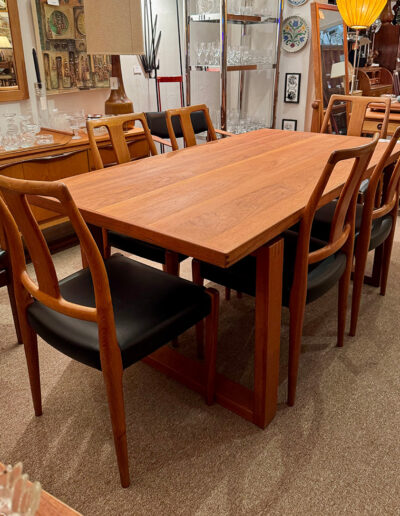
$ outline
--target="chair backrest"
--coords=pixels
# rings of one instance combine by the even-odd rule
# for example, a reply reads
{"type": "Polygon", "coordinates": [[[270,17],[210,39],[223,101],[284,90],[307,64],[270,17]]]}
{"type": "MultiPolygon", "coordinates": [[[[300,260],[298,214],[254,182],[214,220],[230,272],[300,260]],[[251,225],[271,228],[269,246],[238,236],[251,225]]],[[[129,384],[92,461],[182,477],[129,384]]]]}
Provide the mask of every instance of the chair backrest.
{"type": "Polygon", "coordinates": [[[203,104],[201,105],[189,106],[184,108],[172,109],[166,111],[166,120],[169,136],[173,150],[178,150],[177,137],[183,137],[186,147],[193,146],[197,144],[195,135],[201,132],[208,131],[208,140],[216,140],[217,136],[209,114],[209,111],[207,106],[203,104]],[[181,133],[179,136],[175,133],[173,119],[178,117],[181,129],[181,133]]]}
{"type": "Polygon", "coordinates": [[[156,155],[157,151],[148,127],[145,115],[143,113],[133,114],[121,115],[112,117],[93,120],[88,120],[86,124],[88,133],[89,140],[94,162],[96,169],[104,168],[104,166],[97,143],[97,141],[94,133],[94,129],[100,127],[106,127],[109,134],[118,164],[129,162],[131,157],[124,133],[124,126],[128,123],[137,121],[141,123],[150,151],[151,155],[156,155]]]}
{"type": "Polygon", "coordinates": [[[295,273],[293,287],[304,290],[306,285],[308,265],[319,262],[336,253],[347,244],[354,245],[354,231],[357,195],[359,187],[377,144],[380,136],[376,135],[366,144],[359,147],[334,151],[329,158],[322,174],[310,197],[301,220],[297,247],[295,273]],[[319,249],[315,251],[309,252],[311,230],[315,214],[327,184],[337,164],[341,162],[350,160],[353,162],[351,170],[338,200],[331,226],[329,241],[319,249]]]}
{"type": "Polygon", "coordinates": [[[99,339],[101,362],[106,357],[121,357],[116,337],[114,316],[108,279],[104,263],[98,248],[71,196],[67,187],[64,183],[22,180],[0,176],[0,215],[4,227],[13,274],[16,298],[22,318],[26,317],[24,308],[31,303],[33,298],[55,311],[77,319],[96,322],[103,339],[99,339]],[[55,198],[62,205],[63,211],[69,218],[79,239],[82,250],[86,256],[93,282],[96,307],[89,307],[69,302],[61,296],[57,274],[46,242],[28,203],[27,196],[42,196],[55,198]],[[27,271],[21,235],[29,252],[36,274],[37,282],[33,281],[27,271]]]}
{"type": "Polygon", "coordinates": [[[363,218],[362,225],[366,224],[371,225],[368,221],[380,218],[391,212],[394,206],[398,204],[400,181],[400,158],[394,163],[389,159],[393,151],[398,152],[400,146],[398,143],[400,136],[400,127],[398,127],[395,132],[379,162],[376,166],[370,178],[367,191],[365,197],[363,212],[363,218]],[[386,165],[390,160],[392,163],[392,169],[389,177],[384,174],[386,165]]]}
{"type": "Polygon", "coordinates": [[[385,106],[384,116],[380,133],[380,138],[386,138],[391,106],[391,102],[390,98],[370,97],[343,95],[331,95],[322,125],[320,133],[325,133],[328,128],[335,102],[340,102],[350,106],[348,121],[347,134],[349,136],[361,136],[363,129],[366,112],[368,107],[372,104],[380,104],[385,106]]]}

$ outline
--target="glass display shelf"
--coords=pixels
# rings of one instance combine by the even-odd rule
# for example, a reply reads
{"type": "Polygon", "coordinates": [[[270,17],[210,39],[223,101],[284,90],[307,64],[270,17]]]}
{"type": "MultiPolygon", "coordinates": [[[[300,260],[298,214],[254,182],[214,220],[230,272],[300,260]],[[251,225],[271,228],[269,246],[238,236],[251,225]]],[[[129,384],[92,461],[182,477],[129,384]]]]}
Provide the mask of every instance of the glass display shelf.
{"type": "MultiPolygon", "coordinates": [[[[245,24],[256,24],[271,23],[275,24],[279,22],[280,19],[266,16],[246,15],[228,14],[227,17],[228,23],[245,24]]],[[[207,13],[205,14],[196,14],[190,16],[190,21],[195,22],[204,22],[219,23],[221,19],[220,13],[207,13]]]]}
{"type": "MultiPolygon", "coordinates": [[[[256,71],[271,70],[276,69],[276,64],[265,64],[261,65],[253,64],[247,65],[227,65],[227,72],[238,71],[256,71]]],[[[214,65],[192,65],[188,68],[192,71],[217,72],[220,72],[220,66],[214,65]]]]}

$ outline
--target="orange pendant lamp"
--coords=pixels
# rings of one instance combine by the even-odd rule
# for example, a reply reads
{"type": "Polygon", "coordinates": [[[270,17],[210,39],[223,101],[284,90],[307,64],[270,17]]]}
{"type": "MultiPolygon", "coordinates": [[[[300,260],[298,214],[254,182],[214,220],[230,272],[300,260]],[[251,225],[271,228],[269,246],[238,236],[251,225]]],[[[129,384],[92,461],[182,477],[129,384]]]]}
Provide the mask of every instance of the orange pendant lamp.
{"type": "Polygon", "coordinates": [[[371,26],[379,16],[387,2],[387,0],[337,0],[337,7],[344,21],[347,26],[357,30],[365,29],[371,26]]]}

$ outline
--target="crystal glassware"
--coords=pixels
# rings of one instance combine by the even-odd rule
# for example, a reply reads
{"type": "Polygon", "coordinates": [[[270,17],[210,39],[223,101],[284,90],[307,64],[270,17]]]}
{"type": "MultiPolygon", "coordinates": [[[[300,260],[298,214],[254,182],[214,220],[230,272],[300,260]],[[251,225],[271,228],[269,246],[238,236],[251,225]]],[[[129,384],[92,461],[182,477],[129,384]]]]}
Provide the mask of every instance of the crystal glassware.
{"type": "Polygon", "coordinates": [[[39,482],[30,483],[28,480],[28,475],[22,473],[23,468],[21,462],[13,467],[7,466],[5,470],[0,473],[0,514],[6,516],[34,516],[39,506],[40,501],[41,487],[39,482]]]}

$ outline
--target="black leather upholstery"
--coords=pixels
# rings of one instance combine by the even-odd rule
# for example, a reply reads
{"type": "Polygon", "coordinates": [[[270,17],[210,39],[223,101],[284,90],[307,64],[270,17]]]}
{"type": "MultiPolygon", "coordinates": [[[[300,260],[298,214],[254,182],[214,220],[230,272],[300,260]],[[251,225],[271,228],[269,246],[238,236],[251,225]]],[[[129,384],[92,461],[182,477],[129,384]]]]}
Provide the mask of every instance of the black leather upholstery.
{"type": "MultiPolygon", "coordinates": [[[[165,264],[165,249],[156,245],[135,239],[119,233],[111,231],[108,231],[108,238],[109,244],[113,247],[155,262],[165,264]]],[[[188,257],[179,253],[178,258],[180,262],[188,257]]]]}
{"type": "MultiPolygon", "coordinates": [[[[249,256],[227,269],[201,262],[200,268],[202,277],[206,279],[247,294],[255,296],[256,290],[256,257],[249,256]]],[[[311,302],[320,297],[331,288],[332,288],[342,275],[346,266],[346,256],[340,252],[319,263],[309,266],[307,293],[307,303],[311,302]]],[[[288,231],[283,234],[284,240],[284,261],[283,284],[283,297],[282,302],[284,306],[289,306],[290,290],[292,285],[293,279],[297,245],[297,233],[288,231]]],[[[323,247],[326,243],[320,240],[315,239],[311,239],[310,244],[310,252],[323,247]]]]}
{"type": "MultiPolygon", "coordinates": [[[[165,139],[169,139],[169,135],[167,127],[165,111],[160,112],[150,112],[145,114],[151,134],[165,139]]],[[[190,114],[194,133],[197,134],[208,131],[206,120],[203,111],[197,111],[190,114]]],[[[183,134],[179,118],[180,117],[176,116],[171,118],[176,138],[182,138],[183,134]]]]}
{"type": "MultiPolygon", "coordinates": [[[[328,240],[330,231],[331,224],[336,206],[336,201],[332,201],[332,202],[322,207],[316,212],[312,229],[312,235],[317,238],[328,240]]],[[[387,215],[379,219],[375,219],[372,223],[371,236],[369,250],[372,250],[381,245],[386,240],[390,233],[393,221],[391,215],[387,215]]],[[[361,225],[363,210],[363,205],[359,204],[358,203],[356,211],[356,221],[355,225],[356,233],[356,239],[359,233],[361,225]]]]}
{"type": "MultiPolygon", "coordinates": [[[[161,347],[205,317],[210,311],[210,297],[203,288],[197,286],[190,282],[139,263],[117,254],[105,261],[113,303],[118,343],[121,350],[124,369],[161,347]]],[[[68,356],[94,368],[101,370],[98,337],[98,328],[96,323],[78,320],[56,312],[35,301],[28,309],[28,320],[33,329],[48,343],[68,356]]],[[[95,304],[91,275],[88,269],[84,269],[66,278],[60,282],[61,293],[66,300],[94,308],[95,304]]]]}
{"type": "Polygon", "coordinates": [[[7,267],[7,252],[4,250],[0,248],[0,270],[8,268],[7,267]]]}

